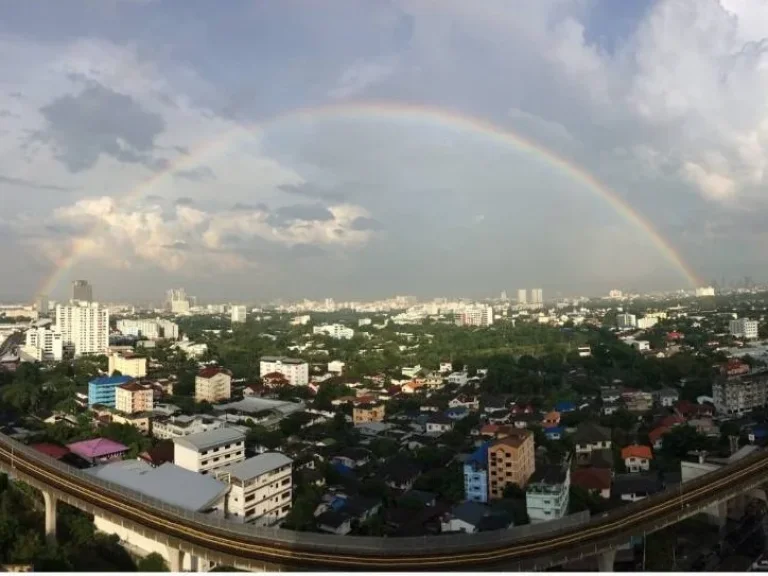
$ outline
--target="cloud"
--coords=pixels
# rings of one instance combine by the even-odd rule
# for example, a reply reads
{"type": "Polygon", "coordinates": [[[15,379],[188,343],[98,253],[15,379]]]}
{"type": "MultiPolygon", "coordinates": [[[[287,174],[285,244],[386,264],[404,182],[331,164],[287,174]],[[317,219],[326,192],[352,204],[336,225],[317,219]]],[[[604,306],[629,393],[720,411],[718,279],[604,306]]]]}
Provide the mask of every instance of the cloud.
{"type": "Polygon", "coordinates": [[[333,220],[335,215],[327,208],[319,204],[310,205],[304,204],[297,204],[299,205],[284,206],[277,209],[270,219],[270,223],[276,226],[285,226],[297,221],[317,221],[321,222],[333,220]]]}
{"type": "Polygon", "coordinates": [[[174,172],[174,177],[195,181],[207,181],[214,180],[216,177],[214,171],[208,167],[201,167],[187,170],[178,170],[174,172]]]}
{"type": "Polygon", "coordinates": [[[2,175],[0,175],[0,183],[8,184],[14,186],[24,188],[62,192],[68,192],[74,189],[71,187],[62,186],[51,184],[40,183],[30,180],[2,175]]]}
{"type": "Polygon", "coordinates": [[[363,93],[369,88],[378,84],[384,81],[394,73],[396,67],[394,63],[388,63],[357,61],[343,72],[336,85],[329,93],[330,97],[336,99],[344,99],[357,96],[363,93]]]}
{"type": "Polygon", "coordinates": [[[362,216],[355,219],[351,224],[352,228],[355,230],[367,230],[376,231],[382,229],[382,224],[373,218],[363,217],[362,216]]]}
{"type": "MultiPolygon", "coordinates": [[[[180,197],[175,200],[175,204],[178,206],[190,206],[194,204],[194,200],[192,198],[186,197],[180,197]]],[[[154,200],[159,199],[156,197],[152,199],[154,200]]]]}
{"type": "Polygon", "coordinates": [[[56,156],[72,172],[80,172],[93,167],[101,155],[108,155],[123,163],[140,163],[151,164],[155,140],[165,127],[162,117],[147,111],[130,96],[116,92],[98,84],[93,84],[76,95],[61,96],[39,110],[46,122],[46,127],[35,134],[34,138],[54,147],[56,156]]]}
{"type": "Polygon", "coordinates": [[[286,194],[321,200],[343,201],[347,195],[338,189],[331,190],[310,182],[305,182],[301,184],[289,184],[280,186],[279,189],[286,194]]]}

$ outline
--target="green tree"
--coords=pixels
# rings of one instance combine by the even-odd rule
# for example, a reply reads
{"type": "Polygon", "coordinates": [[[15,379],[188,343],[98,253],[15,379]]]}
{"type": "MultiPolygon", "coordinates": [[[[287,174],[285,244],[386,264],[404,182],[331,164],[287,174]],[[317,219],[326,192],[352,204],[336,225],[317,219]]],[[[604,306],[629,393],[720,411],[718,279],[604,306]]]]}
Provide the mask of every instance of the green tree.
{"type": "Polygon", "coordinates": [[[137,570],[140,572],[168,572],[169,570],[166,561],[160,554],[153,552],[138,561],[137,566],[137,570]]]}

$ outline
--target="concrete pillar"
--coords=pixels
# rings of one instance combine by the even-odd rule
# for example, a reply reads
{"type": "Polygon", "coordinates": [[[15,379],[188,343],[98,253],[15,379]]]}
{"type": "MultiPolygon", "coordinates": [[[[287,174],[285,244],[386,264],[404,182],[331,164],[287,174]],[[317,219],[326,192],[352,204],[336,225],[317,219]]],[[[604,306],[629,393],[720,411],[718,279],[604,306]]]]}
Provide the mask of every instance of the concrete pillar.
{"type": "Polygon", "coordinates": [[[170,545],[167,545],[167,553],[168,567],[170,572],[181,572],[183,568],[184,553],[180,550],[170,545]]]}
{"type": "Polygon", "coordinates": [[[597,556],[598,562],[598,570],[601,572],[614,572],[614,563],[617,551],[613,549],[601,553],[597,556]]]}
{"type": "Polygon", "coordinates": [[[200,559],[197,555],[190,553],[190,571],[193,572],[199,572],[200,570],[200,563],[201,565],[200,559]]]}
{"type": "Polygon", "coordinates": [[[56,544],[57,503],[57,498],[51,493],[47,491],[43,491],[43,495],[45,504],[45,531],[46,539],[49,545],[56,544]]]}

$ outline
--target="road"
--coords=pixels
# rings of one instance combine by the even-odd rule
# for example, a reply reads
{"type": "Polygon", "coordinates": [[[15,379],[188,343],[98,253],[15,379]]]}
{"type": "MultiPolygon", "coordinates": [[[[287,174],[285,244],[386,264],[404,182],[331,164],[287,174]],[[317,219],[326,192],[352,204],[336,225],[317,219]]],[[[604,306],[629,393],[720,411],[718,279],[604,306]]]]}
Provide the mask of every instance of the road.
{"type": "Polygon", "coordinates": [[[340,537],[275,529],[260,529],[214,520],[198,514],[191,514],[113,487],[55,461],[0,435],[0,463],[43,484],[140,525],[200,547],[240,558],[274,563],[281,566],[296,567],[379,570],[472,569],[496,567],[543,558],[562,558],[564,553],[594,553],[618,538],[624,539],[641,530],[651,530],[710,504],[729,492],[738,492],[761,482],[768,472],[768,452],[757,454],[695,480],[680,490],[660,494],[590,520],[588,524],[512,541],[505,540],[504,531],[462,537],[388,538],[340,537]]]}

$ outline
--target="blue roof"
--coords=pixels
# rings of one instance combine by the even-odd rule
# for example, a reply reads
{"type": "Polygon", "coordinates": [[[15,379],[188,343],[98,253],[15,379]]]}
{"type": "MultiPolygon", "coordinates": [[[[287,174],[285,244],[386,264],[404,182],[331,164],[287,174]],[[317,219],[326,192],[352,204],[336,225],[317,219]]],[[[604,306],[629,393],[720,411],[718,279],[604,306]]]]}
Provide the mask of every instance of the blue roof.
{"type": "Polygon", "coordinates": [[[121,385],[129,382],[133,380],[133,378],[128,376],[116,376],[112,377],[101,377],[90,381],[89,384],[98,385],[121,385]]]}
{"type": "Polygon", "coordinates": [[[559,412],[563,412],[574,411],[576,407],[575,403],[566,401],[562,402],[556,403],[555,410],[559,412]]]}
{"type": "Polygon", "coordinates": [[[474,451],[471,455],[466,461],[465,463],[471,463],[475,462],[483,466],[483,467],[487,466],[488,456],[488,447],[492,442],[485,442],[474,451]]]}
{"type": "Polygon", "coordinates": [[[559,434],[562,435],[563,433],[563,428],[558,426],[553,427],[545,428],[544,431],[545,435],[555,434],[559,434]]]}

